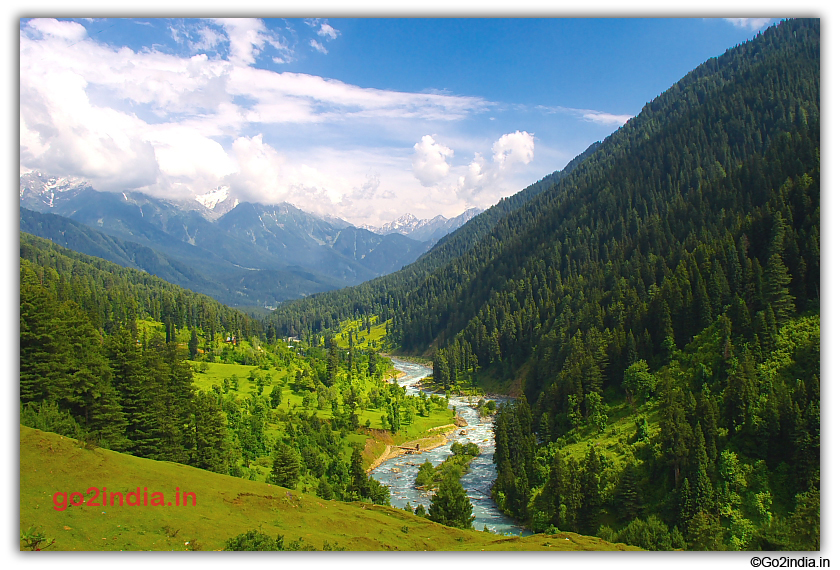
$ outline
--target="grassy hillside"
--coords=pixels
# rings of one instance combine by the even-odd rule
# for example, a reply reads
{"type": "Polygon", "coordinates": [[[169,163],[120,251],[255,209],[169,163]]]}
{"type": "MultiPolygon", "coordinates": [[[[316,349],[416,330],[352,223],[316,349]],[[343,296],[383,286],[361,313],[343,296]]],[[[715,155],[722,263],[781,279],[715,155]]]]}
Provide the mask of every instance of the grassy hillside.
{"type": "Polygon", "coordinates": [[[353,320],[342,321],[340,325],[340,333],[335,337],[339,348],[344,349],[348,349],[350,345],[350,337],[353,336],[353,345],[356,349],[363,350],[383,350],[388,348],[385,338],[388,321],[384,322],[380,322],[378,316],[374,315],[366,319],[361,318],[353,320]]]}
{"type": "Polygon", "coordinates": [[[568,533],[523,537],[502,537],[493,534],[449,528],[393,508],[368,504],[325,501],[313,496],[262,483],[217,474],[174,463],[152,461],[100,449],[86,449],[72,439],[20,426],[20,526],[23,531],[34,525],[56,541],[50,550],[220,550],[226,539],[255,528],[271,536],[284,535],[288,541],[299,539],[320,550],[327,541],[331,546],[351,550],[632,550],[636,548],[609,543],[597,538],[568,533]],[[82,492],[92,486],[126,494],[139,487],[149,493],[163,492],[166,501],[172,501],[175,488],[196,494],[196,504],[184,506],[78,506],[59,511],[54,508],[55,492],[82,492]]]}

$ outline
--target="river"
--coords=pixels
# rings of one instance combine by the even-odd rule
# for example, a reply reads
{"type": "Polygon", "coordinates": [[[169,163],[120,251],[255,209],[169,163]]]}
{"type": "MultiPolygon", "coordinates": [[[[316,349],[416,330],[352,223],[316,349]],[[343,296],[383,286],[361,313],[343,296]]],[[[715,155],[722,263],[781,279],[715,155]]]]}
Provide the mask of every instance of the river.
{"type": "MultiPolygon", "coordinates": [[[[493,421],[481,422],[477,410],[469,406],[468,398],[463,397],[452,397],[449,401],[450,407],[455,405],[458,413],[469,423],[465,428],[459,428],[458,432],[466,430],[466,435],[454,435],[451,440],[462,443],[475,442],[482,452],[471,464],[469,472],[460,480],[473,506],[474,522],[473,526],[478,530],[488,529],[498,534],[528,535],[533,534],[500,511],[491,497],[489,492],[497,474],[492,459],[494,451],[493,421]]],[[[414,483],[419,467],[427,460],[436,466],[443,462],[451,453],[450,444],[419,454],[402,455],[388,460],[372,471],[371,477],[391,488],[391,505],[402,509],[409,500],[415,509],[421,502],[428,512],[431,496],[415,488],[414,483]]],[[[397,380],[401,386],[405,386],[408,394],[417,394],[421,391],[412,384],[432,374],[432,368],[391,357],[395,367],[406,374],[397,380]]]]}

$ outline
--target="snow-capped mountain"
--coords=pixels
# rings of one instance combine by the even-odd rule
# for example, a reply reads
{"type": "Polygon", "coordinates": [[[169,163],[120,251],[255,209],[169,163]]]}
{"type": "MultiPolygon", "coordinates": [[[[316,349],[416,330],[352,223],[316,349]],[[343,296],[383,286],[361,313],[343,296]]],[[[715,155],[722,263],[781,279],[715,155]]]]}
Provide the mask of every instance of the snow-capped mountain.
{"type": "Polygon", "coordinates": [[[90,188],[90,184],[86,180],[70,176],[60,177],[50,176],[37,171],[33,171],[20,176],[20,202],[21,206],[36,210],[51,209],[57,206],[59,202],[70,200],[83,191],[90,188]]]}
{"type": "Polygon", "coordinates": [[[277,301],[359,283],[397,270],[413,262],[436,242],[479,212],[473,209],[451,220],[441,216],[423,221],[409,214],[372,232],[336,217],[310,214],[288,203],[266,205],[238,201],[229,187],[222,186],[196,196],[174,199],[157,198],[137,191],[99,192],[85,180],[33,172],[20,176],[21,229],[91,255],[102,256],[122,264],[143,269],[233,304],[257,304],[277,301]]]}
{"type": "Polygon", "coordinates": [[[440,215],[430,219],[419,219],[414,215],[407,213],[393,221],[378,227],[366,225],[363,228],[381,235],[386,235],[392,233],[398,233],[419,241],[431,241],[435,242],[445,235],[455,230],[483,211],[478,208],[470,208],[460,215],[452,218],[446,218],[440,215]]]}
{"type": "Polygon", "coordinates": [[[217,218],[232,210],[240,203],[238,198],[235,198],[230,195],[230,188],[227,186],[221,186],[204,194],[195,196],[195,200],[210,212],[207,216],[213,219],[217,218]]]}

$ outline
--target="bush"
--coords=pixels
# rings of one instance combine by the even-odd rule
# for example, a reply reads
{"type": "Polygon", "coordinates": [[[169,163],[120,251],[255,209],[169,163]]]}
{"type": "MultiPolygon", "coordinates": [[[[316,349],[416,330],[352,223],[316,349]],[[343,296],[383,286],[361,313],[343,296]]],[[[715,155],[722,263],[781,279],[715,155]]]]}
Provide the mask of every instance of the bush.
{"type": "Polygon", "coordinates": [[[315,548],[304,543],[301,538],[286,544],[284,536],[278,535],[274,540],[268,535],[257,530],[253,529],[229,539],[225,542],[225,550],[230,551],[311,551],[315,550],[315,548]]]}
{"type": "Polygon", "coordinates": [[[416,476],[415,485],[419,487],[426,487],[432,485],[434,482],[434,478],[435,470],[431,463],[427,460],[424,464],[421,465],[416,476]]]}
{"type": "Polygon", "coordinates": [[[68,411],[60,409],[56,402],[30,402],[25,405],[21,405],[20,414],[20,423],[25,426],[54,433],[79,440],[86,439],[83,429],[68,411]]]}

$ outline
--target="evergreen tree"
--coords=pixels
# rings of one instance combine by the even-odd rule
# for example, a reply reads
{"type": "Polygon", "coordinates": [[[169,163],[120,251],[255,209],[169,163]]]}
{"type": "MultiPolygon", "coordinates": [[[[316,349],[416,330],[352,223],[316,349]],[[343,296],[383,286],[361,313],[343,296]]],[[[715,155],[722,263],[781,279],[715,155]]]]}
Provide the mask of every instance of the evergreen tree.
{"type": "Polygon", "coordinates": [[[467,529],[472,527],[472,523],[475,518],[472,514],[473,509],[466,492],[461,485],[457,477],[452,475],[444,477],[436,493],[432,498],[429,510],[429,518],[438,523],[458,528],[467,529]]]}
{"type": "Polygon", "coordinates": [[[300,474],[300,461],[298,453],[287,444],[280,442],[276,447],[273,456],[272,469],[270,477],[272,484],[292,489],[296,487],[300,474]]]}
{"type": "Polygon", "coordinates": [[[227,432],[223,415],[215,397],[211,394],[204,392],[198,392],[192,400],[194,437],[192,465],[214,472],[227,474],[229,470],[228,458],[229,454],[227,432]]]}
{"type": "Polygon", "coordinates": [[[190,359],[194,360],[197,358],[199,342],[196,330],[191,328],[191,334],[189,342],[188,347],[190,359]]]}

